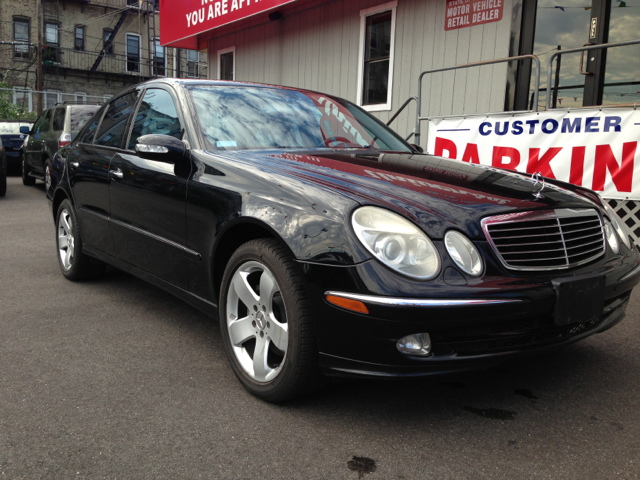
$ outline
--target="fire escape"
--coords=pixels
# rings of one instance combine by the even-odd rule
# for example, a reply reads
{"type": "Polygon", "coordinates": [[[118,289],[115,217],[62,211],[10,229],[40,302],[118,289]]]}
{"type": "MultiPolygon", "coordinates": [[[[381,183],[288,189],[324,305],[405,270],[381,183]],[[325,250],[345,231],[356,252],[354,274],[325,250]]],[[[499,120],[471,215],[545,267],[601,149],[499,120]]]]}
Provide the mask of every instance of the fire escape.
{"type": "Polygon", "coordinates": [[[135,77],[135,83],[157,76],[159,72],[155,51],[156,25],[156,0],[41,0],[44,26],[43,31],[43,53],[42,60],[44,73],[49,79],[58,83],[69,75],[84,72],[88,81],[101,76],[113,80],[122,80],[124,85],[135,77]],[[81,48],[77,44],[65,45],[62,41],[63,33],[68,38],[70,31],[75,41],[75,26],[65,22],[65,10],[79,6],[81,12],[85,14],[91,9],[100,13],[87,16],[87,24],[92,23],[96,26],[96,17],[101,16],[112,21],[102,26],[111,26],[113,20],[118,19],[114,27],[104,30],[111,34],[103,39],[98,39],[94,36],[85,39],[81,48]],[[124,29],[129,18],[129,25],[137,24],[137,33],[142,34],[142,29],[146,30],[146,44],[144,49],[142,43],[143,35],[139,37],[137,55],[130,52],[126,46],[122,47],[122,40],[116,43],[117,34],[124,29]],[[94,45],[101,50],[91,49],[94,45]],[[57,30],[50,25],[58,25],[57,30]]]}

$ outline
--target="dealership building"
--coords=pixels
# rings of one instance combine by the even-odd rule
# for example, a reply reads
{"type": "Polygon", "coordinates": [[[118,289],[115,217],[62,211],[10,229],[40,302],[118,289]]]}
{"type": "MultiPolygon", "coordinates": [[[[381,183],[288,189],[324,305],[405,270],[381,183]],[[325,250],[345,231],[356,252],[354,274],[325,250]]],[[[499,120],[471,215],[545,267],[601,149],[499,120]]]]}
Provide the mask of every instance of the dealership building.
{"type": "Polygon", "coordinates": [[[390,126],[406,139],[416,133],[416,103],[408,99],[419,96],[419,78],[424,71],[441,70],[424,74],[421,92],[421,135],[411,139],[432,153],[465,161],[543,175],[591,188],[616,201],[615,206],[639,239],[640,233],[640,172],[635,173],[640,157],[637,141],[640,119],[635,110],[640,101],[640,43],[597,50],[598,44],[632,42],[640,37],[640,0],[193,0],[160,0],[161,43],[169,47],[208,51],[209,78],[275,84],[326,92],[352,101],[387,123],[406,102],[410,101],[390,126]],[[539,97],[535,92],[536,58],[455,69],[449,67],[520,55],[535,55],[541,64],[539,97]],[[586,44],[596,49],[559,55],[558,51],[580,48],[586,44]]]}
{"type": "MultiPolygon", "coordinates": [[[[564,50],[584,45],[632,40],[639,36],[640,10],[630,0],[623,2],[607,0],[425,0],[240,0],[161,0],[161,40],[165,45],[209,51],[209,78],[269,83],[311,89],[339,96],[355,102],[385,121],[409,98],[418,94],[418,77],[422,71],[530,53],[539,56],[542,66],[542,87],[546,85],[546,60],[558,47],[564,50]]],[[[429,116],[468,114],[531,109],[534,71],[529,60],[428,74],[424,77],[422,113],[429,116]]],[[[580,73],[580,53],[562,55],[556,103],[557,108],[589,105],[632,104],[640,100],[640,45],[593,52],[584,59],[582,70],[587,76],[580,73]]],[[[393,127],[404,136],[414,130],[415,104],[411,104],[394,122],[393,127]]],[[[544,87],[538,102],[544,107],[546,98],[544,87]]]]}

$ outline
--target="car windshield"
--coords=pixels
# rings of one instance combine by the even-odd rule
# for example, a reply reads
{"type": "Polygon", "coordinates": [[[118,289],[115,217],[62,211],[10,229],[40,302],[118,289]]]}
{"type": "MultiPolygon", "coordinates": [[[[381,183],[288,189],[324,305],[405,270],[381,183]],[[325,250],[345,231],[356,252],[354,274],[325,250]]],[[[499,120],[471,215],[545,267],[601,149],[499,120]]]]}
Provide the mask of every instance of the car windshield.
{"type": "Polygon", "coordinates": [[[76,106],[74,107],[70,107],[70,121],[71,135],[73,139],[84,125],[85,125],[87,121],[93,117],[99,108],[99,106],[76,106]]]}
{"type": "Polygon", "coordinates": [[[373,148],[388,151],[411,152],[410,147],[381,123],[353,104],[321,94],[286,89],[259,87],[193,85],[187,87],[191,93],[202,129],[210,148],[226,150],[273,148],[373,148]]]}
{"type": "Polygon", "coordinates": [[[0,122],[0,134],[20,134],[20,130],[19,130],[21,126],[26,126],[30,128],[34,123],[22,122],[0,122]]]}

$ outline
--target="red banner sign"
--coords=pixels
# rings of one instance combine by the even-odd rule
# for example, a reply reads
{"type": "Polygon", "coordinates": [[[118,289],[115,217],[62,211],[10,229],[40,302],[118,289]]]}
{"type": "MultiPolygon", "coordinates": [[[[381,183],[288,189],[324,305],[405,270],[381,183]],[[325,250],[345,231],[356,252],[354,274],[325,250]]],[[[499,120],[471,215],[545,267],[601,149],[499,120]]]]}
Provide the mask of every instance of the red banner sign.
{"type": "Polygon", "coordinates": [[[456,29],[498,21],[502,19],[503,11],[503,0],[447,0],[445,27],[445,31],[456,29]]]}
{"type": "Polygon", "coordinates": [[[160,0],[160,23],[161,45],[174,47],[196,49],[197,47],[194,37],[204,32],[266,11],[294,1],[296,0],[160,0]]]}

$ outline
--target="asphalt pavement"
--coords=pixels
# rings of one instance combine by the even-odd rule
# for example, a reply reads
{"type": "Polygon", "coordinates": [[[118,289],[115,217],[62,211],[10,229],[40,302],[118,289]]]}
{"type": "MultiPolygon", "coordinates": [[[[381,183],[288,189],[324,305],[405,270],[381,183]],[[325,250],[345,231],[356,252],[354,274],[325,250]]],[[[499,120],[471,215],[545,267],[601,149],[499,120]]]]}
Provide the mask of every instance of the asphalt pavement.
{"type": "Polygon", "coordinates": [[[290,479],[640,479],[640,290],[633,294],[626,319],[616,328],[573,345],[473,373],[406,381],[339,381],[314,395],[282,405],[272,405],[252,397],[240,386],[225,358],[218,325],[199,311],[130,275],[111,269],[100,279],[79,283],[68,282],[60,273],[56,257],[53,222],[40,181],[35,187],[24,187],[19,177],[9,177],[7,196],[0,199],[0,479],[139,478],[290,479]]]}

